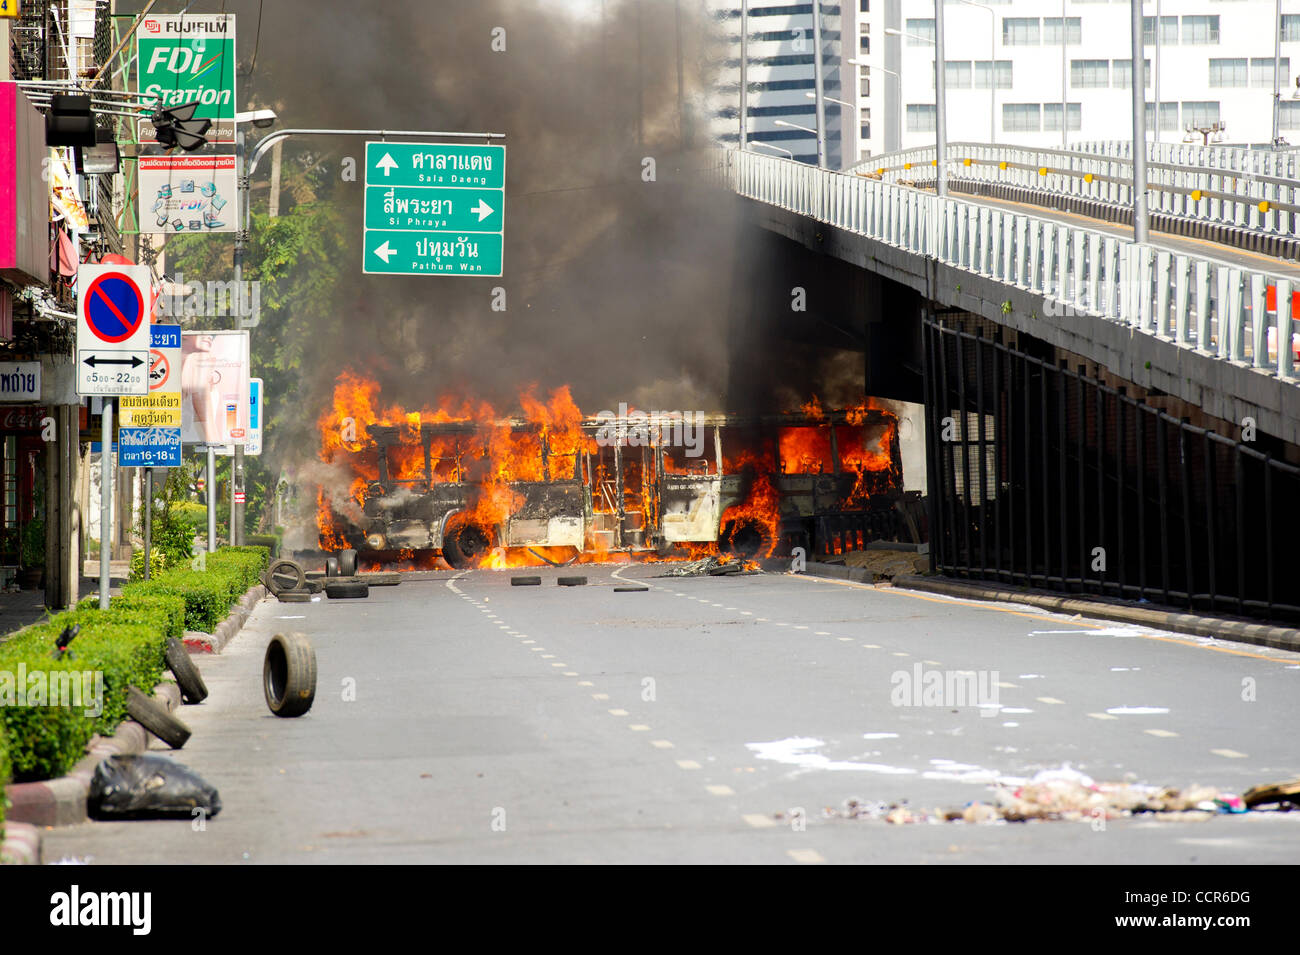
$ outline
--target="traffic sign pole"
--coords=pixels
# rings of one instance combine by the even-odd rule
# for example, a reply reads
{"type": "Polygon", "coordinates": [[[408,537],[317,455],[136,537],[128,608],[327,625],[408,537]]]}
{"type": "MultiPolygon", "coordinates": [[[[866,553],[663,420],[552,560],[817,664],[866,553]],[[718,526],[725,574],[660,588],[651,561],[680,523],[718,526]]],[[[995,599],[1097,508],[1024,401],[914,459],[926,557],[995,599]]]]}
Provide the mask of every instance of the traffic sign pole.
{"type": "Polygon", "coordinates": [[[215,449],[210,444],[207,449],[207,483],[208,489],[207,493],[208,511],[208,553],[214,553],[216,549],[216,498],[215,449]]]}
{"type": "Polygon", "coordinates": [[[144,530],[144,550],[145,556],[143,570],[143,577],[146,581],[150,579],[151,561],[151,532],[153,501],[153,467],[145,467],[144,530]]]}
{"type": "Polygon", "coordinates": [[[112,421],[112,398],[103,398],[101,412],[101,499],[100,532],[100,608],[105,610],[109,608],[110,560],[109,551],[112,493],[111,495],[112,421]]]}

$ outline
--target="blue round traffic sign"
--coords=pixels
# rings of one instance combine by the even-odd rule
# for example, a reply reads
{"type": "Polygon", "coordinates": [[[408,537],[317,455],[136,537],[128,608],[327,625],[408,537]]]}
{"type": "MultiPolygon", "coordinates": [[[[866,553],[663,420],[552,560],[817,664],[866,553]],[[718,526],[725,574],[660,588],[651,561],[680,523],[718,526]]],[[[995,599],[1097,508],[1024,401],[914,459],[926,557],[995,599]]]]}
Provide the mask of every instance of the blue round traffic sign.
{"type": "Polygon", "coordinates": [[[95,336],[106,343],[119,343],[132,337],[139,329],[145,314],[144,298],[136,285],[129,277],[121,273],[108,272],[102,275],[92,282],[84,295],[84,311],[88,326],[95,336]]]}

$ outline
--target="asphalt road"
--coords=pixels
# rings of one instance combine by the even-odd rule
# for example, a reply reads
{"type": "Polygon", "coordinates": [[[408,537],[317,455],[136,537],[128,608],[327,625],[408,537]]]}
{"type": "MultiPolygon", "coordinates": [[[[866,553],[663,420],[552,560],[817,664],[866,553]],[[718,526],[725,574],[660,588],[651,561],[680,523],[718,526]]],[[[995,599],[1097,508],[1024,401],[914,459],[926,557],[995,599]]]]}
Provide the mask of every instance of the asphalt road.
{"type": "Polygon", "coordinates": [[[114,863],[657,862],[832,863],[1290,863],[1300,849],[1300,813],[1251,813],[1192,822],[1147,816],[1109,821],[898,825],[826,814],[852,799],[949,808],[990,797],[989,782],[1069,765],[1096,778],[1176,786],[1202,782],[1233,791],[1300,775],[1300,656],[1009,607],[812,578],[769,574],[732,578],[661,578],[652,566],[582,568],[590,585],[562,589],[545,569],[542,587],[511,587],[508,572],[419,575],[363,600],[286,604],[266,600],[223,655],[198,659],[212,696],[202,705],[181,710],[195,735],[177,758],[219,787],[225,808],[202,832],[185,822],[94,823],[46,832],[46,859],[114,863]],[[314,709],[294,721],[271,717],[261,697],[261,660],[269,635],[284,628],[306,631],[316,648],[320,678],[314,709]],[[895,706],[890,696],[916,668],[981,671],[998,695],[993,706],[895,706]],[[639,578],[650,590],[616,594],[612,586],[639,578]]]}

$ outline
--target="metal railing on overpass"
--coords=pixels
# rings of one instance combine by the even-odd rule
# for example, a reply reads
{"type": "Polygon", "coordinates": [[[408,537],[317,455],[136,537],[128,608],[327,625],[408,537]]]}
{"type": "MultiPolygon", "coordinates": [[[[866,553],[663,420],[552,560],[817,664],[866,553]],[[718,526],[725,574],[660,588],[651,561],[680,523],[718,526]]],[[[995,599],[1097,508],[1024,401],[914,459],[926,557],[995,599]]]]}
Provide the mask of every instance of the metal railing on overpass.
{"type": "Polygon", "coordinates": [[[720,147],[717,170],[738,194],[800,214],[851,232],[1045,297],[1050,315],[1095,315],[1179,346],[1260,369],[1294,382],[1296,365],[1293,310],[1296,295],[1288,279],[1203,256],[1174,253],[1098,231],[856,175],[835,172],[780,158],[720,147]]]}
{"type": "MultiPolygon", "coordinates": [[[[1266,235],[1292,237],[1300,229],[1300,182],[1295,177],[1295,154],[1173,144],[1152,144],[1147,170],[1150,213],[1193,222],[1207,222],[1266,235]]],[[[1089,148],[1070,150],[961,142],[947,145],[949,182],[1007,186],[1027,191],[1092,200],[1128,214],[1133,196],[1131,151],[1126,144],[1098,143],[1089,148]]],[[[848,171],[898,184],[934,181],[936,147],[924,146],[878,156],[853,165],[848,171]]]]}

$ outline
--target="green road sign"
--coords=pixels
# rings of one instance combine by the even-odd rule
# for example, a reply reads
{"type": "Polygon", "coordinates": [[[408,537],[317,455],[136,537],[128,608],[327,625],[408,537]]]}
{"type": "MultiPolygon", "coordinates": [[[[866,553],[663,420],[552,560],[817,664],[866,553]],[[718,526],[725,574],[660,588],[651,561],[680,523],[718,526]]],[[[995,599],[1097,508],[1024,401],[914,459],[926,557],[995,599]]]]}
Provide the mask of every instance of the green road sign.
{"type": "Polygon", "coordinates": [[[410,231],[503,232],[504,191],[500,189],[387,186],[370,184],[366,189],[365,214],[365,229],[410,231]]]}
{"type": "MultiPolygon", "coordinates": [[[[160,108],[176,107],[192,102],[199,102],[195,117],[211,119],[214,126],[207,136],[209,143],[234,143],[236,105],[235,82],[235,16],[231,14],[186,14],[182,15],[152,15],[145,17],[137,33],[138,92],[157,97],[160,108]]],[[[139,125],[141,142],[156,142],[153,125],[145,117],[139,125]]]]}
{"type": "Polygon", "coordinates": [[[373,274],[447,275],[462,276],[501,276],[503,235],[499,233],[416,232],[402,231],[366,230],[363,272],[373,274]]]}
{"type": "Polygon", "coordinates": [[[505,147],[489,145],[366,142],[366,185],[413,186],[476,187],[503,189],[505,180],[505,147]]]}
{"type": "Polygon", "coordinates": [[[501,276],[505,195],[505,147],[449,144],[367,142],[366,161],[363,273],[463,276],[501,276]]]}

